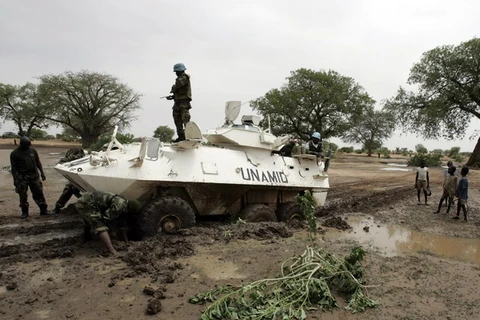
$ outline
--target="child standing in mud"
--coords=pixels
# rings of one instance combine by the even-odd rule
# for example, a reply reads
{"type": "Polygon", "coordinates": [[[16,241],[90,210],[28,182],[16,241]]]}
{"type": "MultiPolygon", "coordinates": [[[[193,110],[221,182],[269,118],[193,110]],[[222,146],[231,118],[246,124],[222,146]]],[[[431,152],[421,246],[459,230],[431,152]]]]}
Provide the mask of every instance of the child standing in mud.
{"type": "Polygon", "coordinates": [[[426,163],[423,159],[420,164],[420,167],[417,167],[417,170],[415,182],[415,186],[417,190],[417,195],[418,203],[416,204],[420,205],[421,204],[420,195],[421,190],[423,190],[424,194],[425,201],[425,205],[428,205],[427,200],[427,190],[429,187],[429,176],[428,169],[429,168],[425,167],[426,163]]]}
{"type": "Polygon", "coordinates": [[[449,213],[451,205],[452,205],[454,197],[455,197],[457,184],[458,180],[456,176],[455,175],[456,167],[452,165],[451,164],[448,168],[448,173],[449,175],[445,177],[445,178],[443,186],[443,194],[440,200],[437,211],[433,213],[437,214],[441,212],[440,211],[444,199],[447,205],[447,214],[449,213]]]}
{"type": "Polygon", "coordinates": [[[461,176],[462,176],[458,184],[456,192],[456,196],[458,197],[457,212],[456,217],[455,215],[454,219],[459,219],[460,211],[461,209],[463,212],[464,216],[464,220],[467,221],[467,211],[468,189],[468,181],[467,177],[466,177],[469,171],[468,167],[463,166],[461,170],[461,176]]]}

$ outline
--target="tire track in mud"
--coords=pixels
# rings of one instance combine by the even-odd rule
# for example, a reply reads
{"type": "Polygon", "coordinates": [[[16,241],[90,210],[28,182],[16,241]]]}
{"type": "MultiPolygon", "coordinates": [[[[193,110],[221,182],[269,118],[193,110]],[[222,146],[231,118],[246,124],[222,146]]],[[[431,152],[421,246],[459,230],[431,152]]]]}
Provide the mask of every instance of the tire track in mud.
{"type": "Polygon", "coordinates": [[[339,214],[354,211],[372,211],[378,208],[384,207],[403,200],[411,195],[412,185],[402,184],[404,185],[391,186],[387,190],[375,191],[362,190],[358,191],[346,190],[342,192],[338,192],[338,196],[331,200],[327,201],[326,205],[320,208],[316,212],[317,216],[325,216],[339,214]]]}

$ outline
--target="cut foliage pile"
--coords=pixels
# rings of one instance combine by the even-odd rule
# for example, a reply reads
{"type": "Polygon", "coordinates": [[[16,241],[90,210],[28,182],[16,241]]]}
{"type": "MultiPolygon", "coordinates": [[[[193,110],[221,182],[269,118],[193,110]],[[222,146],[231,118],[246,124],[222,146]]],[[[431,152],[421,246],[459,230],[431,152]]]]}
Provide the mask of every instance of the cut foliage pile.
{"type": "Polygon", "coordinates": [[[330,291],[334,289],[348,295],[348,304],[345,309],[355,312],[363,311],[368,308],[376,307],[378,302],[368,297],[362,278],[362,269],[360,263],[366,251],[359,247],[354,248],[349,255],[342,260],[323,249],[309,247],[298,257],[294,257],[287,260],[282,264],[280,277],[270,279],[263,279],[237,287],[229,285],[205,292],[190,298],[189,303],[202,304],[209,302],[214,302],[202,313],[201,320],[228,319],[306,319],[306,311],[320,308],[328,310],[338,306],[335,298],[330,291]]]}

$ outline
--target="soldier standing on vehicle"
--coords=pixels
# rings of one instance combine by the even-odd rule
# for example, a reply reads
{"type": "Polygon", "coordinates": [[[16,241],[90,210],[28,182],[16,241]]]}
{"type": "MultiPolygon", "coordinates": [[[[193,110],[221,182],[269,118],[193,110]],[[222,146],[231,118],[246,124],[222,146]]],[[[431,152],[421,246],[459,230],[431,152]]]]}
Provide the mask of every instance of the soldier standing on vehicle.
{"type": "Polygon", "coordinates": [[[319,132],[314,132],[311,137],[311,139],[306,145],[306,153],[309,154],[313,154],[319,157],[323,158],[323,153],[322,155],[323,149],[321,136],[319,132]]]}
{"type": "Polygon", "coordinates": [[[189,122],[191,117],[189,111],[191,108],[192,95],[191,91],[190,76],[185,73],[186,68],[183,63],[178,63],[174,65],[173,70],[177,76],[175,83],[170,91],[173,95],[167,97],[168,100],[174,100],[173,112],[173,116],[178,138],[172,142],[179,142],[185,140],[185,125],[189,122]]]}
{"type": "Polygon", "coordinates": [[[104,244],[108,251],[112,254],[118,254],[112,244],[110,236],[108,232],[114,223],[119,227],[122,236],[125,241],[127,240],[126,232],[127,224],[127,219],[129,215],[135,215],[140,209],[140,203],[135,200],[127,200],[120,196],[111,193],[96,191],[84,193],[80,199],[76,202],[75,207],[78,212],[84,220],[85,224],[85,235],[88,236],[90,232],[98,236],[104,244]]]}
{"type": "Polygon", "coordinates": [[[10,153],[11,170],[14,182],[15,190],[19,195],[20,205],[22,211],[21,218],[24,219],[29,216],[29,209],[28,196],[27,192],[29,187],[34,200],[40,209],[40,215],[47,215],[47,204],[44,197],[42,183],[40,180],[40,176],[43,182],[46,178],[37,151],[31,147],[31,140],[25,136],[20,139],[20,145],[10,153]]]}
{"type": "MultiPolygon", "coordinates": [[[[62,209],[74,194],[79,199],[81,196],[80,190],[75,187],[74,185],[69,182],[65,186],[61,195],[57,201],[54,209],[52,213],[56,214],[60,213],[62,209]]],[[[59,163],[65,163],[82,158],[86,155],[83,149],[76,147],[74,147],[69,149],[64,157],[60,159],[59,163]]]]}

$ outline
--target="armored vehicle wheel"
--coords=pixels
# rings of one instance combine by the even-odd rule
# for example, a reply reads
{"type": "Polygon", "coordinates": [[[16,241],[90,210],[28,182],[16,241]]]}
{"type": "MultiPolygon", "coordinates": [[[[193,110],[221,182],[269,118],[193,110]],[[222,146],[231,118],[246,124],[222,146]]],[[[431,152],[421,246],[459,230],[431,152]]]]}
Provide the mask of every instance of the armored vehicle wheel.
{"type": "Polygon", "coordinates": [[[172,196],[166,196],[154,200],[147,204],[140,214],[139,223],[140,234],[144,237],[149,237],[153,236],[159,232],[163,231],[168,233],[183,228],[192,227],[195,223],[195,214],[188,202],[180,198],[172,196]]]}
{"type": "Polygon", "coordinates": [[[276,214],[279,221],[286,222],[293,220],[304,220],[305,218],[300,206],[297,202],[291,201],[289,202],[283,203],[278,206],[276,214]]]}
{"type": "Polygon", "coordinates": [[[243,220],[250,222],[276,221],[278,220],[273,210],[267,206],[262,204],[251,204],[246,207],[240,212],[239,217],[243,220]]]}

